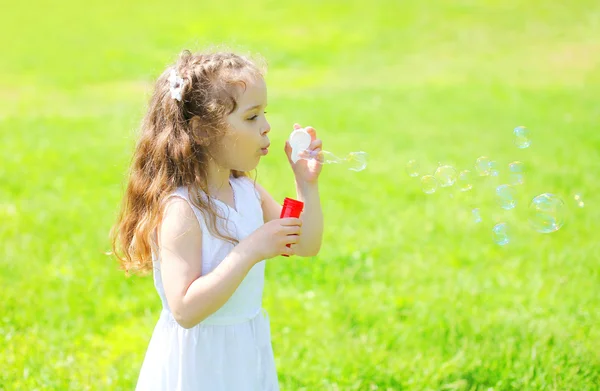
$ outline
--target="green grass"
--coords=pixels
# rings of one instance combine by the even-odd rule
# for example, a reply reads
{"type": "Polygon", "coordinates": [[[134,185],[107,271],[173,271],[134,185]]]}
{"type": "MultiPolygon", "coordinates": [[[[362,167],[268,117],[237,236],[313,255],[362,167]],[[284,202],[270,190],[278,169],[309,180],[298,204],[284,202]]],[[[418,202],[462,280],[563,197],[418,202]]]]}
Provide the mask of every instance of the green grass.
{"type": "Polygon", "coordinates": [[[342,154],[357,149],[370,153],[369,169],[357,174],[331,165],[322,173],[321,187],[327,227],[323,249],[317,258],[269,260],[264,304],[271,316],[274,347],[282,390],[600,390],[600,257],[599,232],[600,108],[600,4],[596,1],[372,1],[283,3],[265,0],[226,5],[216,2],[173,5],[150,1],[113,5],[98,1],[60,4],[37,1],[14,3],[4,9],[0,26],[3,37],[0,66],[0,390],[132,390],[161,305],[150,278],[125,277],[108,256],[108,232],[116,216],[135,135],[154,78],[184,48],[198,49],[220,43],[262,54],[267,59],[273,151],[259,166],[259,179],[277,199],[294,194],[291,172],[280,148],[295,121],[316,127],[328,150],[342,154]],[[495,158],[504,170],[499,178],[476,178],[472,193],[424,195],[417,179],[408,177],[403,170],[408,159],[417,159],[425,173],[431,173],[439,161],[469,169],[481,154],[495,158]],[[562,229],[548,236],[534,233],[527,225],[527,201],[541,192],[553,192],[566,200],[568,220],[562,229]],[[503,181],[508,162],[521,159],[529,167],[516,210],[505,212],[494,206],[493,186],[503,181]],[[521,151],[512,144],[511,128],[523,124],[532,130],[533,146],[521,151]],[[511,244],[497,247],[491,239],[491,227],[502,220],[512,225],[511,244]],[[484,222],[473,224],[470,213],[475,205],[482,210],[484,222]],[[586,208],[576,208],[572,195],[582,192],[586,208]]]}

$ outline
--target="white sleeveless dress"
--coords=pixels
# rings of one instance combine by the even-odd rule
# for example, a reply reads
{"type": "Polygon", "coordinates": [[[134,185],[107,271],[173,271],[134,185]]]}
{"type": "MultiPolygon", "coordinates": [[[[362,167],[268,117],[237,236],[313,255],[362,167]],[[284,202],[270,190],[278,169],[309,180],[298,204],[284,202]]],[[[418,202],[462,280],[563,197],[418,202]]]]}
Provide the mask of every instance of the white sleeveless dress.
{"type": "MultiPolygon", "coordinates": [[[[150,341],[139,375],[136,391],[266,391],[279,390],[278,381],[271,342],[269,318],[262,308],[262,298],[264,282],[265,261],[261,261],[253,267],[228,301],[218,310],[199,324],[189,329],[182,328],[174,319],[167,303],[161,278],[160,259],[153,257],[155,286],[161,299],[163,308],[150,341]]],[[[233,178],[229,179],[235,195],[235,209],[215,199],[215,204],[227,221],[221,219],[220,223],[227,226],[231,235],[242,239],[264,224],[260,197],[248,177],[233,178]]],[[[232,249],[233,245],[211,235],[200,211],[191,204],[186,188],[179,188],[171,195],[183,198],[190,204],[200,224],[202,231],[202,275],[210,274],[232,249]]]]}

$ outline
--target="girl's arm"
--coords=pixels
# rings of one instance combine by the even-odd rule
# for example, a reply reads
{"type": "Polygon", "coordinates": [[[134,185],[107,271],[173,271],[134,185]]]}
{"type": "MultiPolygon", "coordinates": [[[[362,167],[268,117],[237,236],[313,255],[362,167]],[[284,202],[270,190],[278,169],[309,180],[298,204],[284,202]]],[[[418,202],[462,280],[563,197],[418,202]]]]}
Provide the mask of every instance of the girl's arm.
{"type": "Polygon", "coordinates": [[[186,201],[180,198],[174,197],[166,206],[163,221],[160,228],[159,240],[161,263],[161,274],[168,303],[175,320],[184,328],[190,328],[196,325],[223,306],[233,294],[250,270],[259,261],[253,258],[251,251],[243,251],[238,244],[211,273],[201,276],[202,255],[202,232],[194,213],[186,201]]]}
{"type": "Polygon", "coordinates": [[[193,211],[187,202],[180,198],[173,198],[167,203],[163,220],[161,224],[159,240],[161,263],[161,275],[167,301],[175,320],[184,328],[192,328],[222,307],[233,294],[253,266],[260,261],[282,254],[290,255],[294,254],[294,247],[288,249],[287,244],[295,245],[298,241],[302,223],[301,219],[293,218],[276,219],[265,224],[240,241],[212,272],[201,275],[202,255],[202,231],[193,211]]]}
{"type": "MultiPolygon", "coordinates": [[[[294,247],[296,254],[300,256],[308,257],[317,255],[321,247],[323,230],[323,215],[321,206],[318,186],[317,182],[311,183],[307,183],[296,181],[297,199],[305,203],[303,211],[300,217],[302,221],[302,230],[298,242],[294,247]]],[[[279,217],[283,206],[277,202],[260,184],[256,183],[255,186],[261,197],[262,201],[263,216],[266,223],[279,217]]]]}
{"type": "Polygon", "coordinates": [[[303,224],[303,229],[295,249],[297,253],[302,256],[316,256],[320,250],[322,241],[323,229],[323,216],[319,193],[318,182],[308,183],[300,182],[296,181],[297,200],[304,202],[304,209],[300,217],[303,224]]]}

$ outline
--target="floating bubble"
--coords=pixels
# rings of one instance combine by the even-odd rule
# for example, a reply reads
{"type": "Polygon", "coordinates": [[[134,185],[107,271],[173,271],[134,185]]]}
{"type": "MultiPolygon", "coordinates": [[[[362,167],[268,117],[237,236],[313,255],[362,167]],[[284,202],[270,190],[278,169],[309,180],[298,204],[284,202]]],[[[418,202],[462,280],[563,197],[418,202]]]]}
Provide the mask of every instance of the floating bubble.
{"type": "Polygon", "coordinates": [[[472,210],[472,214],[474,222],[475,223],[480,223],[482,220],[480,213],[480,212],[479,208],[475,208],[472,210]]]}
{"type": "Polygon", "coordinates": [[[493,227],[492,232],[492,236],[495,243],[501,246],[503,246],[509,243],[510,241],[509,232],[508,227],[506,223],[498,223],[493,227]]]}
{"type": "Polygon", "coordinates": [[[578,193],[574,195],[574,198],[578,207],[582,208],[586,205],[585,204],[580,193],[578,193]]]}
{"type": "Polygon", "coordinates": [[[564,224],[566,217],[566,210],[565,205],[562,199],[555,195],[550,193],[544,193],[535,197],[531,202],[529,208],[529,220],[533,228],[540,233],[550,233],[559,230],[564,224]]]}
{"type": "Polygon", "coordinates": [[[516,205],[516,193],[513,187],[509,185],[504,184],[497,187],[496,192],[497,200],[501,208],[508,210],[513,209],[516,205]]]}
{"type": "Polygon", "coordinates": [[[457,180],[457,184],[459,185],[461,191],[466,192],[464,191],[468,191],[472,189],[472,175],[470,170],[464,170],[459,173],[457,180]]]}
{"type": "Polygon", "coordinates": [[[455,183],[456,179],[456,170],[452,166],[446,165],[440,165],[436,170],[434,176],[436,180],[440,187],[447,187],[451,186],[455,183]]]}
{"type": "Polygon", "coordinates": [[[421,178],[421,183],[423,192],[427,194],[431,194],[435,192],[437,189],[438,185],[437,181],[434,176],[428,175],[426,175],[421,178]]]}
{"type": "Polygon", "coordinates": [[[349,170],[356,171],[356,172],[364,170],[367,166],[368,153],[361,151],[356,152],[350,152],[347,156],[345,160],[349,170]]]}
{"type": "Polygon", "coordinates": [[[490,172],[490,176],[498,176],[499,174],[498,166],[496,161],[491,161],[489,162],[490,172]]]}
{"type": "Polygon", "coordinates": [[[490,175],[490,160],[489,158],[485,156],[481,156],[476,160],[475,169],[479,176],[486,176],[490,175]]]}
{"type": "Polygon", "coordinates": [[[519,126],[515,128],[513,132],[514,136],[514,142],[517,147],[521,149],[523,149],[529,147],[531,143],[531,141],[529,137],[529,131],[526,127],[522,126],[519,126]]]}
{"type": "Polygon", "coordinates": [[[524,169],[524,165],[522,162],[518,161],[514,161],[509,164],[510,180],[511,184],[514,185],[519,185],[524,183],[524,175],[523,177],[524,169]]]}
{"type": "Polygon", "coordinates": [[[411,177],[418,177],[419,173],[419,165],[417,161],[415,160],[409,160],[406,165],[406,170],[407,174],[411,177]]]}
{"type": "Polygon", "coordinates": [[[353,171],[363,171],[367,166],[368,153],[361,151],[355,152],[351,152],[344,158],[339,157],[328,151],[320,151],[316,154],[314,151],[302,150],[297,155],[297,159],[308,160],[313,160],[318,162],[321,164],[340,164],[353,171]]]}

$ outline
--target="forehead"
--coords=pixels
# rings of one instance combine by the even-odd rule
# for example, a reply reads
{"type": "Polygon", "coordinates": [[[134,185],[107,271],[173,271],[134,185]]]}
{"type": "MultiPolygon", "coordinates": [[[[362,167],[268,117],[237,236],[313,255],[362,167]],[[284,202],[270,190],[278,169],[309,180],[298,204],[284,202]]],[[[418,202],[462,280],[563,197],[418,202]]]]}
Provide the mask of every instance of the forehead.
{"type": "Polygon", "coordinates": [[[262,77],[255,77],[257,78],[252,78],[245,81],[245,88],[241,88],[241,93],[238,98],[238,106],[240,110],[244,111],[254,106],[259,105],[266,105],[267,99],[267,89],[265,81],[262,77]]]}

